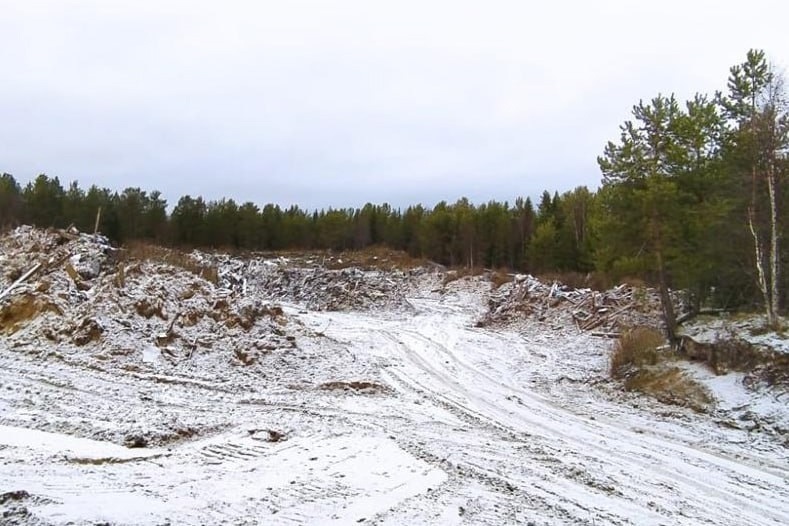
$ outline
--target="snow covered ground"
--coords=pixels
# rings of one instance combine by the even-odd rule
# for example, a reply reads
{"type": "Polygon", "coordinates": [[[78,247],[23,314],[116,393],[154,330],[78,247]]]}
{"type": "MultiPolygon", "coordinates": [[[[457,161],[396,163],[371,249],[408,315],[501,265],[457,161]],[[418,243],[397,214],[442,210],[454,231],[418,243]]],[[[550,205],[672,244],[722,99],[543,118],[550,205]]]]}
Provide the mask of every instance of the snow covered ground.
{"type": "MultiPolygon", "coordinates": [[[[262,354],[253,367],[230,361],[228,353],[199,348],[191,360],[173,365],[157,356],[145,342],[121,365],[88,347],[60,353],[30,344],[11,347],[5,339],[0,341],[0,507],[6,524],[393,524],[500,524],[765,525],[789,524],[789,455],[784,436],[724,424],[726,411],[750,400],[728,398],[717,413],[705,415],[622,392],[606,378],[609,341],[550,323],[523,323],[518,330],[474,327],[484,310],[489,283],[472,277],[451,283],[439,291],[428,280],[406,299],[412,308],[365,312],[314,312],[301,305],[283,305],[296,345],[262,354]],[[143,447],[125,448],[136,437],[160,437],[143,447]]],[[[737,376],[714,378],[728,394],[736,391],[737,376]]],[[[786,402],[767,394],[769,410],[786,412],[786,402]]]]}

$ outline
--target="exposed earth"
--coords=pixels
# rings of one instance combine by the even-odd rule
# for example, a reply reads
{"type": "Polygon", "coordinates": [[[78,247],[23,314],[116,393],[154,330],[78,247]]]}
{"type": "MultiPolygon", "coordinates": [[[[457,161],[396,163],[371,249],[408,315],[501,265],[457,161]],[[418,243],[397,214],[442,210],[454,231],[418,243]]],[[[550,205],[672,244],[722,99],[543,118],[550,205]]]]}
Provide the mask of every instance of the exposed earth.
{"type": "Polygon", "coordinates": [[[325,259],[216,256],[194,252],[188,266],[158,254],[148,259],[125,255],[97,236],[19,228],[0,241],[0,309],[0,523],[24,525],[305,524],[760,525],[789,524],[789,396],[782,387],[755,383],[743,372],[716,374],[700,363],[682,363],[680,367],[704,385],[713,400],[702,410],[625,390],[608,375],[612,339],[581,328],[559,305],[582,305],[588,297],[522,276],[497,288],[489,275],[459,277],[433,267],[389,268],[383,255],[376,265],[329,269],[325,259]],[[494,319],[507,297],[528,285],[518,301],[531,305],[499,322],[494,319]],[[39,261],[43,267],[8,292],[9,287],[39,261]]]}

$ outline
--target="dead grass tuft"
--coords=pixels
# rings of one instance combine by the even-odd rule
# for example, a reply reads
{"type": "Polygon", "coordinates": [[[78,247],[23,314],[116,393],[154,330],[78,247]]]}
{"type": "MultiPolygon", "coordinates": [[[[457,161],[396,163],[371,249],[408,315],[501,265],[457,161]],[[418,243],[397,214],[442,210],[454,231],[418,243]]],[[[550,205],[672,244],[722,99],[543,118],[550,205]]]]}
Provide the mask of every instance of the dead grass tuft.
{"type": "Polygon", "coordinates": [[[655,365],[658,361],[658,349],[666,343],[662,334],[654,328],[648,327],[637,327],[624,332],[616,343],[611,358],[610,373],[613,378],[620,379],[628,376],[635,369],[648,365],[655,365]]]}
{"type": "Polygon", "coordinates": [[[218,284],[218,269],[212,265],[206,265],[197,261],[189,254],[177,249],[172,249],[141,242],[131,242],[125,246],[120,259],[128,261],[134,260],[141,261],[150,261],[162,263],[178,267],[206,280],[214,284],[218,284]]]}
{"type": "Polygon", "coordinates": [[[492,285],[493,289],[497,289],[501,287],[501,286],[514,280],[514,276],[507,271],[508,270],[500,269],[499,270],[492,272],[490,278],[492,285]]]}
{"type": "Polygon", "coordinates": [[[706,387],[680,368],[667,362],[673,359],[673,355],[662,351],[666,349],[665,340],[661,332],[651,327],[636,327],[623,333],[616,343],[612,353],[610,373],[613,378],[623,380],[624,390],[639,392],[650,396],[661,402],[690,408],[698,412],[704,412],[715,402],[706,387]]]}
{"type": "Polygon", "coordinates": [[[647,282],[642,279],[638,277],[630,276],[625,276],[620,280],[620,283],[624,284],[630,287],[638,289],[644,289],[649,286],[647,282]]]}
{"type": "Polygon", "coordinates": [[[636,373],[627,378],[624,385],[626,390],[640,392],[651,396],[664,403],[688,407],[698,412],[704,412],[713,404],[714,400],[707,389],[702,384],[690,377],[687,373],[676,367],[669,367],[657,366],[639,369],[636,373]]]}

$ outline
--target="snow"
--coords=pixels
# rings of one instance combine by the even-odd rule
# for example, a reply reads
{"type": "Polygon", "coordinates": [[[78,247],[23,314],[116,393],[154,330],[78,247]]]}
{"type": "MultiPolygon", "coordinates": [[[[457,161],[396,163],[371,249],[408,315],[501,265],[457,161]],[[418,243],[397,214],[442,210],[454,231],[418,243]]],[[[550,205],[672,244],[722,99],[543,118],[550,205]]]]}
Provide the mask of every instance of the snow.
{"type": "MultiPolygon", "coordinates": [[[[766,330],[766,316],[757,314],[729,316],[725,315],[717,317],[703,316],[684,326],[684,332],[698,341],[710,343],[723,339],[728,339],[734,337],[741,339],[751,344],[763,346],[779,352],[789,354],[789,335],[771,330],[766,330]]],[[[782,319],[781,324],[789,327],[789,320],[782,319]]]]}
{"type": "Polygon", "coordinates": [[[150,364],[156,364],[160,362],[161,358],[161,353],[160,349],[154,346],[146,346],[142,351],[142,362],[150,364]]]}
{"type": "MultiPolygon", "coordinates": [[[[183,291],[195,292],[185,301],[197,312],[217,312],[218,290],[185,274],[150,265],[140,274],[127,273],[126,289],[109,295],[100,279],[93,283],[95,305],[78,303],[81,317],[94,308],[104,331],[99,339],[79,347],[66,337],[53,342],[40,334],[63,321],[49,313],[31,321],[26,328],[0,341],[0,493],[24,490],[30,495],[17,502],[27,513],[4,518],[12,524],[187,524],[415,524],[776,525],[789,523],[789,461],[786,438],[776,431],[787,421],[786,399],[779,391],[747,387],[740,372],[717,376],[695,363],[683,366],[713,391],[717,407],[708,415],[624,391],[607,375],[610,340],[592,337],[572,324],[524,319],[510,327],[477,327],[491,296],[490,282],[479,276],[444,283],[430,272],[392,278],[405,302],[374,303],[375,310],[309,310],[303,301],[286,296],[281,316],[260,318],[248,329],[225,325],[208,316],[175,327],[179,337],[165,347],[154,343],[172,320],[138,317],[133,307],[138,297],[161,298],[165,311],[177,312],[183,291]],[[138,438],[148,447],[123,447],[138,438]],[[354,381],[379,388],[355,389],[354,381]]],[[[272,276],[256,277],[292,263],[280,259],[275,265],[255,260],[237,274],[248,289],[229,293],[223,301],[254,305],[272,276]]],[[[369,273],[366,294],[388,275],[369,273]]]]}
{"type": "MultiPolygon", "coordinates": [[[[111,464],[98,471],[79,465],[61,465],[39,477],[22,467],[14,484],[24,484],[29,491],[58,499],[36,509],[37,516],[52,522],[94,523],[100,521],[140,524],[156,524],[169,519],[179,522],[205,520],[212,516],[245,518],[268,524],[302,522],[308,520],[312,524],[346,524],[374,516],[408,498],[440,485],[447,479],[445,474],[401,450],[389,439],[381,435],[320,437],[310,436],[276,445],[262,444],[238,432],[194,443],[164,459],[131,469],[128,464],[111,464]],[[183,462],[193,456],[202,457],[202,463],[183,462]]],[[[101,450],[102,445],[84,445],[88,451],[101,450]]],[[[56,441],[67,447],[67,436],[56,441]]]]}
{"type": "Polygon", "coordinates": [[[82,460],[100,460],[105,459],[122,460],[141,459],[162,454],[156,451],[143,448],[131,449],[109,443],[55,433],[51,433],[11,426],[0,425],[0,447],[26,448],[49,455],[63,454],[73,459],[82,460]]]}

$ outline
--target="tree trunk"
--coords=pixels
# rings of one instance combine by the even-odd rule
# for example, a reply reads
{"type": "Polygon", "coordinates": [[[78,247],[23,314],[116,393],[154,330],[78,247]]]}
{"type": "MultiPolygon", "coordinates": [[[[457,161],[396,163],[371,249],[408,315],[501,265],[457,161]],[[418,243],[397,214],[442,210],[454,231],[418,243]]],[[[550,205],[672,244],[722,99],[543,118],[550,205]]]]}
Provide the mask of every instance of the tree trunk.
{"type": "Polygon", "coordinates": [[[748,225],[754,241],[754,251],[757,274],[757,284],[762,294],[764,299],[766,316],[768,325],[773,326],[776,320],[770,295],[771,290],[768,286],[768,281],[764,265],[764,257],[762,243],[755,223],[754,212],[752,208],[748,212],[748,225]]]}
{"type": "Polygon", "coordinates": [[[769,198],[770,202],[770,225],[771,231],[770,254],[770,307],[773,319],[767,322],[774,327],[777,320],[777,316],[779,312],[779,306],[780,294],[779,289],[780,267],[780,255],[779,248],[780,235],[778,223],[778,216],[776,190],[776,182],[774,168],[771,168],[767,178],[769,198]]]}
{"type": "Polygon", "coordinates": [[[658,267],[659,289],[665,327],[666,336],[670,345],[674,345],[677,341],[676,330],[677,326],[676,317],[670,295],[660,241],[658,240],[655,252],[658,267]]]}

